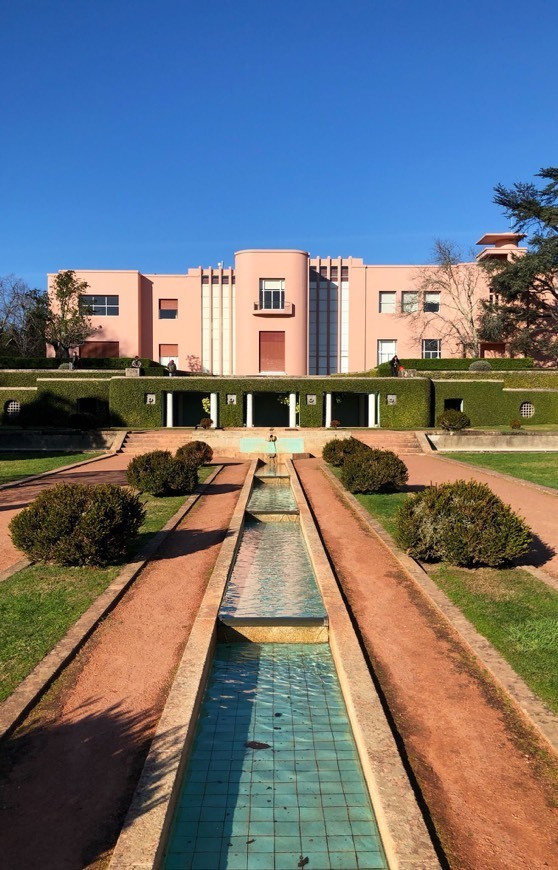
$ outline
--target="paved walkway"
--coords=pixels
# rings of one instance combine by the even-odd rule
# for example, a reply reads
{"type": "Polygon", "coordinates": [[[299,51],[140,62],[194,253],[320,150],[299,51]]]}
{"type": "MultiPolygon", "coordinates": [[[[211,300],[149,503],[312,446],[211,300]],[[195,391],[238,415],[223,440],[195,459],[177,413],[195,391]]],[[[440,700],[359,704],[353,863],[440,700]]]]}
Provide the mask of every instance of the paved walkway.
{"type": "Polygon", "coordinates": [[[453,870],[509,870],[513,868],[540,870],[554,866],[558,847],[558,822],[556,784],[557,766],[538,754],[536,738],[518,719],[507,713],[494,689],[487,683],[452,629],[442,620],[377,536],[363,525],[326,478],[317,460],[300,460],[295,463],[369,655],[453,870]]]}
{"type": "Polygon", "coordinates": [[[558,490],[555,496],[525,482],[512,481],[462,463],[447,461],[432,455],[418,454],[403,457],[409,471],[408,487],[419,487],[458,480],[475,480],[486,484],[506,503],[525,520],[537,537],[533,547],[525,559],[526,562],[542,568],[554,577],[558,577],[558,490]]]}
{"type": "MultiPolygon", "coordinates": [[[[77,870],[106,867],[105,859],[115,843],[176,668],[190,632],[248,469],[248,463],[230,461],[178,528],[170,534],[152,561],[35,711],[2,748],[0,774],[0,865],[11,870],[77,870]]],[[[123,471],[119,457],[69,475],[83,479],[94,473],[116,481],[123,471]]]]}

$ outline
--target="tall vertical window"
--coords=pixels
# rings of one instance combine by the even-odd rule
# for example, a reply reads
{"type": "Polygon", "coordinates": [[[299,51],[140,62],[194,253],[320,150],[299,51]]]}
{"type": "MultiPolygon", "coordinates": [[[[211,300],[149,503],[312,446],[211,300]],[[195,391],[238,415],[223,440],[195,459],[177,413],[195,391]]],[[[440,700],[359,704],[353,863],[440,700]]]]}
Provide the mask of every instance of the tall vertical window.
{"type": "Polygon", "coordinates": [[[407,314],[418,312],[419,304],[419,297],[417,292],[411,291],[403,291],[401,297],[401,309],[402,313],[407,314]]]}
{"type": "Polygon", "coordinates": [[[439,312],[440,306],[440,293],[433,291],[427,291],[424,295],[424,311],[428,313],[435,313],[439,312]]]}
{"type": "Polygon", "coordinates": [[[378,365],[385,362],[389,362],[396,354],[396,340],[378,340],[378,365]]]}
{"type": "Polygon", "coordinates": [[[422,359],[441,359],[441,339],[422,339],[422,359]]]}
{"type": "Polygon", "coordinates": [[[285,300],[284,279],[260,279],[259,302],[259,306],[260,310],[280,310],[285,308],[285,300]]]}
{"type": "Polygon", "coordinates": [[[379,292],[379,313],[395,313],[396,309],[396,292],[379,292]]]}
{"type": "Polygon", "coordinates": [[[93,315],[98,316],[119,316],[119,295],[90,295],[82,294],[80,297],[80,306],[93,315]]]}

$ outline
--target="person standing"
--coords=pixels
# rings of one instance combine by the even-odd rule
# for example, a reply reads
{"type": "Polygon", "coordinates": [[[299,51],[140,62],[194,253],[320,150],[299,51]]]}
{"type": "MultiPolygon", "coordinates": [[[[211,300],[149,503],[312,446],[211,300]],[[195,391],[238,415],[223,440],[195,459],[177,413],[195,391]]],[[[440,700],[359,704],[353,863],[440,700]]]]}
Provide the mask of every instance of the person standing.
{"type": "Polygon", "coordinates": [[[392,376],[397,377],[399,376],[399,372],[400,364],[398,356],[394,355],[390,362],[392,376]]]}
{"type": "Polygon", "coordinates": [[[175,362],[172,358],[167,365],[167,370],[170,377],[174,376],[176,374],[177,368],[175,362]]]}

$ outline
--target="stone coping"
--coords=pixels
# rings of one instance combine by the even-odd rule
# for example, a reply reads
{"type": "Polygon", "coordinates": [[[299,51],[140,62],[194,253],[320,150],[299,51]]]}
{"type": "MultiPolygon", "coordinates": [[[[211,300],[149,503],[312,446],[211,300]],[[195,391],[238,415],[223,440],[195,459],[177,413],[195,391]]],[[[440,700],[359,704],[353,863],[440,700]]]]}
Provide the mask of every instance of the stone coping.
{"type": "Polygon", "coordinates": [[[223,594],[240,540],[246,506],[250,497],[257,460],[253,460],[233,514],[173,682],[139,781],[110,862],[110,870],[135,870],[160,866],[180,790],[182,775],[186,766],[197,723],[197,716],[205,690],[216,641],[217,617],[223,594]]]}
{"type": "Polygon", "coordinates": [[[207,486],[212,483],[223,467],[219,465],[213,473],[186,501],[171,518],[162,529],[155,533],[150,541],[138,552],[135,560],[125,565],[116,578],[73,625],[66,634],[19,685],[13,693],[0,706],[0,741],[12,732],[19,724],[32,707],[64,669],[73,659],[104,617],[112,610],[152,557],[167,536],[182,520],[204,493],[207,486]]]}
{"type": "Polygon", "coordinates": [[[389,867],[422,870],[441,867],[437,857],[379,697],[376,690],[349,615],[301,485],[292,463],[288,463],[292,473],[292,485],[299,505],[301,527],[328,615],[330,645],[366,781],[371,798],[389,867]]]}
{"type": "MultiPolygon", "coordinates": [[[[553,753],[558,753],[558,717],[539,699],[490,642],[476,629],[415,560],[398,548],[390,534],[362,507],[355,497],[344,488],[342,484],[322,461],[323,471],[328,478],[352,509],[392,554],[407,574],[438,613],[458,635],[462,643],[486,671],[497,686],[508,696],[516,711],[527,724],[533,728],[546,743],[553,753]]],[[[543,579],[536,568],[529,571],[539,579],[543,579]]]]}

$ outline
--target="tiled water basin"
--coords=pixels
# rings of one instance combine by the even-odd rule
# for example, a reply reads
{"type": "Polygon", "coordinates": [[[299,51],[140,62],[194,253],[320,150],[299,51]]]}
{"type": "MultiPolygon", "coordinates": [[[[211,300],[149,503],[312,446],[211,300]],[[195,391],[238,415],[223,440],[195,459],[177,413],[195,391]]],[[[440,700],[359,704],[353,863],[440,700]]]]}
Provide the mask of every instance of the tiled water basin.
{"type": "Polygon", "coordinates": [[[268,483],[255,479],[254,487],[246,510],[256,513],[261,512],[270,512],[274,513],[287,512],[292,512],[297,510],[296,500],[288,479],[283,482],[280,478],[268,483]]]}
{"type": "Polygon", "coordinates": [[[325,609],[316,582],[299,523],[263,522],[247,518],[237,558],[220,607],[219,617],[224,620],[232,618],[326,618],[325,609]]]}
{"type": "Polygon", "coordinates": [[[172,828],[164,865],[167,870],[221,870],[298,870],[335,870],[387,867],[331,654],[328,646],[235,644],[218,646],[172,828]]]}

